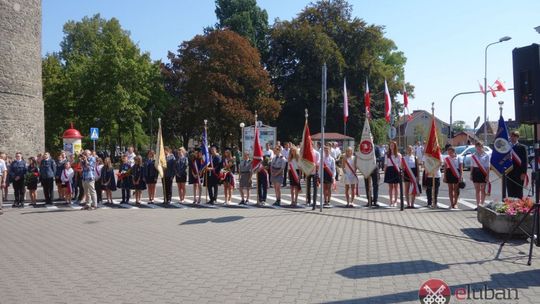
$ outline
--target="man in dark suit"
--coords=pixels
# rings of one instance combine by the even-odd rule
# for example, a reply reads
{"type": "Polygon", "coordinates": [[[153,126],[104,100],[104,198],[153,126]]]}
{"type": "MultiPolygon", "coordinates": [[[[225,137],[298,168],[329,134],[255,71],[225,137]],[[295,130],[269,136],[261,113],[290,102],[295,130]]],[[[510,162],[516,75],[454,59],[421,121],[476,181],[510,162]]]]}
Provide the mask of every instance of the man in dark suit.
{"type": "Polygon", "coordinates": [[[511,171],[507,174],[507,193],[508,197],[523,198],[523,185],[527,175],[527,158],[528,160],[526,147],[518,142],[520,135],[518,131],[513,131],[510,136],[510,140],[513,145],[512,157],[513,163],[513,167],[511,171]]]}
{"type": "MultiPolygon", "coordinates": [[[[376,166],[376,167],[371,174],[371,201],[372,207],[380,207],[377,202],[378,200],[378,194],[379,172],[379,166],[376,166]]],[[[376,160],[379,160],[382,156],[381,151],[378,145],[374,145],[375,155],[376,160]]],[[[365,188],[368,189],[369,185],[368,180],[366,177],[364,180],[365,184],[365,188]]],[[[369,203],[364,206],[368,207],[369,203]]]]}
{"type": "Polygon", "coordinates": [[[50,156],[49,152],[44,152],[44,158],[41,160],[39,168],[40,176],[40,180],[42,185],[46,204],[51,205],[53,200],[53,195],[54,179],[56,175],[56,169],[57,171],[56,163],[50,156]]]}
{"type": "Polygon", "coordinates": [[[208,192],[210,199],[209,204],[215,204],[217,199],[218,193],[219,175],[222,168],[222,163],[221,158],[217,151],[217,146],[213,145],[210,149],[210,163],[207,168],[207,182],[208,192]]]}

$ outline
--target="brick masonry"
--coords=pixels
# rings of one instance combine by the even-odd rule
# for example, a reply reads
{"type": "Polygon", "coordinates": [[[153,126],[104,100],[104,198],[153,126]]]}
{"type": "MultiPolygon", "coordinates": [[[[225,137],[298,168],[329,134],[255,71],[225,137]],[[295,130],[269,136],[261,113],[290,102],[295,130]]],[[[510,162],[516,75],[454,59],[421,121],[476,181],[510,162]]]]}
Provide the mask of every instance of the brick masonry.
{"type": "Polygon", "coordinates": [[[0,135],[0,150],[12,154],[16,151],[22,151],[25,157],[44,151],[44,106],[42,96],[41,67],[41,0],[0,0],[0,135]]]}

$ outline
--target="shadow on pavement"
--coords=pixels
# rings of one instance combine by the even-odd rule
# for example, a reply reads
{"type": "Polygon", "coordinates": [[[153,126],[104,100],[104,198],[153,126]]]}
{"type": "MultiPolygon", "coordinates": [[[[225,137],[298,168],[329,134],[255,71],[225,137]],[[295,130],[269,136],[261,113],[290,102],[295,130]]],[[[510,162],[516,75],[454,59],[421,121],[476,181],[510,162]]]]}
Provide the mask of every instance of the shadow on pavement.
{"type": "MultiPolygon", "coordinates": [[[[455,293],[457,289],[463,289],[468,290],[469,287],[475,290],[480,290],[486,287],[490,289],[498,288],[511,289],[517,289],[517,295],[519,299],[519,290],[540,286],[540,269],[537,269],[531,270],[507,274],[501,273],[496,273],[491,275],[491,280],[476,282],[464,282],[463,284],[450,286],[452,298],[455,298],[455,293]]],[[[419,301],[419,290],[412,290],[410,291],[360,298],[327,302],[323,303],[371,303],[393,303],[412,302],[419,301]]],[[[508,300],[512,303],[517,303],[518,299],[512,298],[508,300]]],[[[418,282],[419,287],[423,282],[418,282]]]]}
{"type": "Polygon", "coordinates": [[[204,223],[210,222],[215,223],[226,223],[241,220],[245,218],[242,216],[225,216],[227,217],[213,218],[206,218],[200,219],[188,220],[179,224],[180,225],[205,224],[204,223]]]}
{"type": "Polygon", "coordinates": [[[402,275],[423,273],[427,273],[437,271],[448,269],[449,266],[426,260],[416,260],[412,261],[396,262],[353,266],[336,272],[338,274],[350,279],[358,279],[378,277],[402,275]]]}

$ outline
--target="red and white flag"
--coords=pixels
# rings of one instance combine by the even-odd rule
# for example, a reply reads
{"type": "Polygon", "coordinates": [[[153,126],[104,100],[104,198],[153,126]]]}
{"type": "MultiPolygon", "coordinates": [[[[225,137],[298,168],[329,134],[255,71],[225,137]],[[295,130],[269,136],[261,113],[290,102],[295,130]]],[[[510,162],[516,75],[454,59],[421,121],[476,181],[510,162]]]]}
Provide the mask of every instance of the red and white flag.
{"type": "Polygon", "coordinates": [[[488,85],[488,87],[492,95],[492,97],[496,97],[497,96],[495,90],[493,89],[494,88],[488,85]]]}
{"type": "Polygon", "coordinates": [[[478,80],[478,82],[479,88],[483,95],[484,93],[485,95],[485,89],[484,88],[478,80]]]}
{"type": "Polygon", "coordinates": [[[262,163],[263,157],[263,153],[262,148],[259,142],[259,131],[257,125],[257,121],[255,124],[255,135],[253,151],[252,171],[254,171],[258,170],[262,163]]]}
{"type": "Polygon", "coordinates": [[[435,120],[432,116],[431,126],[430,129],[427,143],[424,150],[425,150],[424,155],[425,156],[424,165],[425,170],[431,174],[434,175],[437,170],[439,170],[441,163],[441,154],[440,147],[438,141],[437,134],[437,130],[435,120]]]}
{"type": "Polygon", "coordinates": [[[404,83],[403,87],[403,91],[404,105],[404,109],[405,107],[408,111],[408,94],[404,83]]]}
{"type": "Polygon", "coordinates": [[[366,78],[366,84],[364,98],[366,114],[366,117],[370,118],[370,93],[369,88],[368,81],[366,78]]]}
{"type": "Polygon", "coordinates": [[[344,122],[347,123],[349,114],[348,111],[348,100],[346,84],[346,79],[344,79],[343,95],[344,101],[343,109],[344,113],[344,122]]]}
{"type": "Polygon", "coordinates": [[[385,118],[388,123],[390,123],[391,119],[391,106],[392,108],[391,102],[390,95],[387,84],[387,82],[385,79],[385,118]]]}
{"type": "Polygon", "coordinates": [[[315,157],[313,152],[312,141],[309,128],[308,123],[307,117],[306,117],[304,129],[302,142],[300,152],[300,157],[299,166],[306,175],[310,175],[314,172],[316,165],[315,157]]]}
{"type": "Polygon", "coordinates": [[[506,89],[503,82],[498,79],[495,81],[495,85],[498,92],[499,91],[506,92],[506,89]]]}

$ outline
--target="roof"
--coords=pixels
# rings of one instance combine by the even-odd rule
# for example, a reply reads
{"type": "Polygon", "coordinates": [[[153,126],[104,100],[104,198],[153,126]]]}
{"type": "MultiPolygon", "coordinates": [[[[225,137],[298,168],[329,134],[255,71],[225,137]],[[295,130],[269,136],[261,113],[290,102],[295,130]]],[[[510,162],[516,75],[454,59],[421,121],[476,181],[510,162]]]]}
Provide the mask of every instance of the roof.
{"type": "MultiPolygon", "coordinates": [[[[498,128],[498,121],[487,121],[487,134],[495,134],[498,128]]],[[[482,136],[484,131],[484,123],[479,127],[481,128],[477,129],[476,134],[478,136],[482,136]]]]}
{"type": "MultiPolygon", "coordinates": [[[[430,113],[424,110],[415,110],[409,115],[405,115],[400,117],[397,123],[398,127],[408,122],[421,117],[426,114],[428,117],[432,117],[430,113]]],[[[440,119],[435,116],[437,123],[441,124],[444,126],[449,126],[449,124],[440,119]]]]}
{"type": "MultiPolygon", "coordinates": [[[[344,135],[339,133],[334,133],[328,132],[330,133],[325,133],[325,140],[354,140],[354,138],[349,136],[344,135]]],[[[311,136],[312,140],[320,140],[321,138],[321,133],[318,133],[311,136]]]]}
{"type": "Polygon", "coordinates": [[[71,123],[70,128],[71,129],[67,129],[63,134],[63,138],[70,139],[68,138],[78,139],[82,139],[83,137],[80,132],[73,127],[73,123],[71,123]]]}
{"type": "Polygon", "coordinates": [[[469,137],[475,140],[476,141],[480,141],[480,138],[473,133],[475,132],[469,131],[461,131],[454,134],[454,138],[462,134],[464,134],[469,137]]]}

